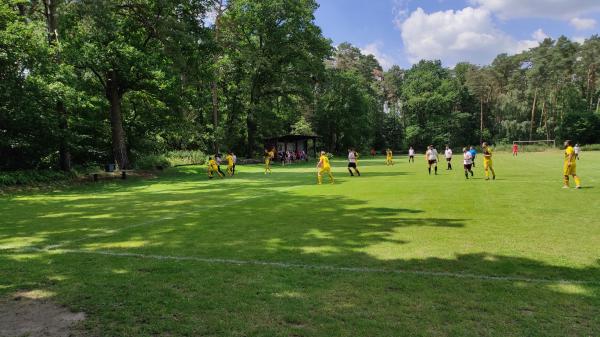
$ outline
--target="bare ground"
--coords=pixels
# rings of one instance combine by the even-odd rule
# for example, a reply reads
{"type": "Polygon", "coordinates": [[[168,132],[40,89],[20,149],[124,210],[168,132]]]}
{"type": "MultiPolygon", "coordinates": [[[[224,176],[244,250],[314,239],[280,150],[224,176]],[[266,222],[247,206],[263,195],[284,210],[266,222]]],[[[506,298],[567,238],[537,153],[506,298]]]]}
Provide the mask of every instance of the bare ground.
{"type": "Polygon", "coordinates": [[[81,332],[74,329],[77,324],[85,319],[85,313],[73,313],[64,307],[52,302],[49,298],[53,295],[49,292],[38,290],[22,292],[14,294],[10,297],[5,299],[0,299],[0,336],[5,337],[20,337],[24,336],[33,337],[60,337],[81,336],[81,332]]]}

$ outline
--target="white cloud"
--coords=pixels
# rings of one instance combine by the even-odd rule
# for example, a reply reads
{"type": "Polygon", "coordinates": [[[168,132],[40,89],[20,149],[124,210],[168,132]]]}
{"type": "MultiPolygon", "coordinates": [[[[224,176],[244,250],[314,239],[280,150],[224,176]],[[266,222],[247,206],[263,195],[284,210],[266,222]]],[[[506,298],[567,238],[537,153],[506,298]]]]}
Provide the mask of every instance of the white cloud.
{"type": "Polygon", "coordinates": [[[373,55],[378,61],[384,70],[387,70],[392,67],[395,63],[393,57],[392,57],[381,51],[383,44],[381,41],[376,41],[369,44],[364,47],[365,48],[360,48],[361,52],[366,55],[373,55]]]}
{"type": "Polygon", "coordinates": [[[572,40],[575,42],[582,44],[584,43],[586,38],[584,37],[578,36],[574,36],[576,37],[572,37],[571,41],[572,40]]]}
{"type": "Polygon", "coordinates": [[[471,4],[490,11],[502,18],[533,17],[557,18],[564,19],[569,19],[585,13],[600,12],[600,1],[596,0],[470,0],[471,4]]]}
{"type": "Polygon", "coordinates": [[[587,30],[595,28],[596,24],[597,24],[596,20],[592,19],[588,19],[575,17],[570,20],[570,24],[578,30],[587,30]]]}
{"type": "Polygon", "coordinates": [[[467,61],[478,64],[488,64],[500,53],[516,53],[537,46],[539,41],[546,37],[545,33],[540,29],[533,33],[534,40],[516,40],[496,27],[490,11],[482,8],[467,7],[461,10],[453,10],[434,12],[430,14],[426,13],[420,8],[411,13],[408,18],[399,24],[403,41],[408,59],[412,64],[422,59],[441,59],[445,65],[452,66],[461,61],[467,61]]]}
{"type": "Polygon", "coordinates": [[[549,37],[548,36],[540,27],[538,30],[534,31],[532,35],[531,35],[534,40],[540,42],[549,37]]]}

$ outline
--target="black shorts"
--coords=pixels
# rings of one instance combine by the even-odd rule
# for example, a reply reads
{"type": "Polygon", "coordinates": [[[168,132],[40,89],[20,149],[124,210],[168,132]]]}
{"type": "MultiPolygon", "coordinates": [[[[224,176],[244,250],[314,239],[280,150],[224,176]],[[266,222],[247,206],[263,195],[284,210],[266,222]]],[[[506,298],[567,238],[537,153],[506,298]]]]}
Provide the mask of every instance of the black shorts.
{"type": "Polygon", "coordinates": [[[446,159],[449,163],[452,159],[453,158],[446,158],[446,159]]]}
{"type": "Polygon", "coordinates": [[[437,160],[428,160],[429,165],[437,164],[437,160]]]}
{"type": "Polygon", "coordinates": [[[414,158],[414,155],[409,155],[409,158],[414,158]]]}
{"type": "Polygon", "coordinates": [[[356,167],[356,163],[350,162],[348,164],[348,168],[352,168],[356,169],[357,165],[356,167]]]}
{"type": "Polygon", "coordinates": [[[472,166],[472,164],[464,164],[464,169],[467,170],[471,170],[472,166]]]}

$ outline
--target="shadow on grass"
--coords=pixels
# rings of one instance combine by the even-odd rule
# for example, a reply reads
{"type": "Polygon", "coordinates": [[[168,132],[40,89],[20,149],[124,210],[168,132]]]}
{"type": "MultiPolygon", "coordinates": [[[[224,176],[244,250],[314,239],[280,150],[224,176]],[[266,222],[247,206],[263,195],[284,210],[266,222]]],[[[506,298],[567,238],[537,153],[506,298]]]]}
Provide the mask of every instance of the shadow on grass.
{"type": "MultiPolygon", "coordinates": [[[[0,253],[0,295],[23,289],[48,289],[56,293],[56,300],[89,314],[88,329],[99,335],[303,335],[311,336],[362,335],[443,335],[470,336],[493,335],[595,336],[600,330],[600,264],[581,268],[551,265],[528,258],[481,253],[463,254],[447,258],[405,258],[412,255],[404,251],[413,238],[404,234],[403,229],[417,228],[439,238],[468,225],[469,219],[428,217],[423,210],[372,206],[361,200],[333,195],[303,195],[277,190],[298,183],[306,174],[289,172],[273,181],[250,175],[252,183],[211,186],[207,184],[196,186],[192,173],[165,177],[158,184],[181,184],[168,191],[139,189],[133,193],[125,188],[90,196],[84,191],[38,199],[16,199],[2,206],[3,211],[21,206],[23,214],[3,213],[7,222],[0,227],[0,242],[28,237],[27,245],[42,246],[64,241],[66,248],[159,255],[280,262],[319,266],[352,267],[404,271],[400,273],[316,269],[262,265],[246,265],[63,253],[59,251],[22,253],[10,251],[0,253]],[[546,279],[550,282],[526,282],[517,278],[546,279]],[[560,279],[578,280],[589,283],[559,283],[560,279]],[[485,276],[509,277],[505,280],[489,280],[485,276]],[[142,226],[123,228],[138,223],[142,226]]],[[[141,182],[137,187],[151,187],[151,182],[141,182]]]]}

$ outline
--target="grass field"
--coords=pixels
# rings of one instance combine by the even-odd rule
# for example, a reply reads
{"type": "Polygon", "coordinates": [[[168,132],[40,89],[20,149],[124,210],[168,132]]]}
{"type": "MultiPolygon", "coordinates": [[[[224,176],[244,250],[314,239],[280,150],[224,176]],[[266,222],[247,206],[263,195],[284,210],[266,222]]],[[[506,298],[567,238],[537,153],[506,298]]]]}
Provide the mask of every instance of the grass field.
{"type": "Polygon", "coordinates": [[[497,181],[484,181],[480,158],[473,179],[466,182],[458,156],[451,172],[440,166],[440,176],[428,176],[423,157],[410,164],[401,156],[394,167],[384,167],[382,158],[360,160],[363,177],[348,177],[343,158],[333,161],[336,184],[316,186],[314,165],[274,166],[272,175],[265,176],[259,166],[238,167],[239,175],[231,179],[207,181],[203,167],[188,167],[169,170],[156,179],[87,185],[53,192],[32,192],[0,197],[0,298],[22,290],[41,290],[57,302],[88,315],[81,327],[90,335],[109,336],[600,336],[600,152],[585,153],[577,165],[584,189],[561,190],[562,154],[558,152],[526,153],[515,159],[508,154],[496,153],[497,181]]]}

